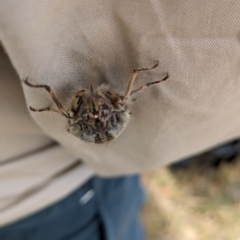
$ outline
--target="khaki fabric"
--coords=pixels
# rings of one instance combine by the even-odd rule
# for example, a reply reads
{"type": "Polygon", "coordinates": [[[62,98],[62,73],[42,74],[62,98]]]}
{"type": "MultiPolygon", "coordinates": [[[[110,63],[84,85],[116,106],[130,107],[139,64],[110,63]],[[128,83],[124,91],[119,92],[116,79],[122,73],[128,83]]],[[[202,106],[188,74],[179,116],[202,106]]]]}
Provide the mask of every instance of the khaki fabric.
{"type": "MultiPolygon", "coordinates": [[[[75,93],[79,90],[106,84],[117,92],[124,94],[132,68],[151,66],[158,59],[161,65],[155,70],[138,74],[135,87],[160,78],[167,72],[171,77],[165,82],[151,87],[135,95],[138,99],[130,104],[133,115],[131,121],[121,136],[108,144],[97,145],[86,143],[66,132],[67,120],[57,113],[30,113],[34,120],[47,135],[63,145],[71,156],[82,159],[97,173],[107,176],[133,173],[157,168],[234,138],[239,137],[240,127],[240,2],[233,0],[205,0],[201,1],[191,0],[166,1],[162,0],[123,0],[119,1],[97,0],[67,0],[38,1],[24,0],[0,0],[0,39],[16,71],[21,79],[28,78],[33,83],[50,85],[67,110],[75,93]]],[[[38,107],[54,106],[53,101],[44,89],[32,89],[23,85],[27,105],[38,107]]]]}
{"type": "MultiPolygon", "coordinates": [[[[139,74],[135,85],[140,85],[148,81],[159,79],[166,70],[170,75],[169,80],[157,86],[152,87],[137,95],[138,99],[132,106],[133,117],[125,132],[116,140],[106,145],[92,145],[84,142],[66,132],[67,119],[55,113],[30,113],[35,120],[47,134],[61,143],[75,156],[85,160],[91,167],[99,173],[106,175],[126,174],[155,168],[198,152],[219,143],[239,136],[240,96],[240,2],[233,0],[193,1],[195,0],[179,1],[144,0],[132,1],[125,0],[117,1],[72,0],[34,1],[1,0],[0,25],[0,34],[1,40],[12,62],[21,79],[28,77],[34,83],[49,84],[67,109],[74,95],[79,89],[90,88],[91,83],[95,88],[103,83],[115,90],[123,93],[126,88],[129,76],[133,68],[152,65],[156,60],[160,60],[160,67],[154,71],[139,74]]],[[[24,87],[27,104],[37,107],[43,107],[53,104],[46,91],[24,87]]]]}

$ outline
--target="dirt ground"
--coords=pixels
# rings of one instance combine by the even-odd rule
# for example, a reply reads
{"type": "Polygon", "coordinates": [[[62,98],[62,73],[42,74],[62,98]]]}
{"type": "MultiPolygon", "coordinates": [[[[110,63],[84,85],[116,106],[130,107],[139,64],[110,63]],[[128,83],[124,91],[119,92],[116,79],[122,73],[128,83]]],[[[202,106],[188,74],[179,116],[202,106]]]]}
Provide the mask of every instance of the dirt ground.
{"type": "Polygon", "coordinates": [[[142,178],[148,194],[148,202],[142,214],[147,233],[147,240],[240,240],[240,159],[234,163],[222,164],[217,168],[212,168],[200,167],[197,165],[185,170],[172,171],[168,168],[164,168],[156,171],[144,174],[142,178]]]}

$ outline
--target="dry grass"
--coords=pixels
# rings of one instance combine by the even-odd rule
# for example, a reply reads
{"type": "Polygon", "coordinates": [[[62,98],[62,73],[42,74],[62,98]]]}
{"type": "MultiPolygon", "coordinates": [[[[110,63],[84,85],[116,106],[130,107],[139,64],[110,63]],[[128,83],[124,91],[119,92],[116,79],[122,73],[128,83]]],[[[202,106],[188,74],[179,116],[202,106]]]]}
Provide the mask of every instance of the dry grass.
{"type": "Polygon", "coordinates": [[[211,169],[207,168],[199,170],[193,167],[191,170],[182,170],[173,173],[167,168],[145,174],[143,180],[149,195],[149,201],[143,212],[143,217],[147,232],[147,240],[236,240],[240,240],[240,161],[234,164],[227,164],[223,165],[217,169],[211,169]]]}

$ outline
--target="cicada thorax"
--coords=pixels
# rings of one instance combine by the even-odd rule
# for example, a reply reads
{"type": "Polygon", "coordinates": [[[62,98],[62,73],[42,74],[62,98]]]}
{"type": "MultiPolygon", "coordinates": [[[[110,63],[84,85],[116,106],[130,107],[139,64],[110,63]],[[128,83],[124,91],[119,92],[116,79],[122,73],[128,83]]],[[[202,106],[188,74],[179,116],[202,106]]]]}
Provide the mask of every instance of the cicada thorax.
{"type": "Polygon", "coordinates": [[[78,100],[79,105],[73,119],[71,120],[71,124],[69,130],[72,134],[79,137],[83,140],[89,142],[93,142],[98,143],[107,142],[112,139],[119,135],[126,125],[130,116],[130,112],[125,104],[122,104],[122,97],[120,95],[108,90],[98,90],[93,93],[87,93],[78,100]]]}

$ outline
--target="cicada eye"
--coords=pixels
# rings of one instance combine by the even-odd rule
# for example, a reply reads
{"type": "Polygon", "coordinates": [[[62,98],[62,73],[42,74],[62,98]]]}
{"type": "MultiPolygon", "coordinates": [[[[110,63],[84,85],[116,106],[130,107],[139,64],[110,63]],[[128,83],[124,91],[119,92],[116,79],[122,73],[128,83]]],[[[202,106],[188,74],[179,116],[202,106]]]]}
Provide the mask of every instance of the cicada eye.
{"type": "Polygon", "coordinates": [[[90,117],[88,113],[87,112],[83,112],[82,114],[82,118],[85,120],[89,120],[90,117]]]}
{"type": "Polygon", "coordinates": [[[102,108],[102,115],[104,116],[108,116],[110,112],[110,110],[108,106],[107,105],[103,105],[102,108]]]}

